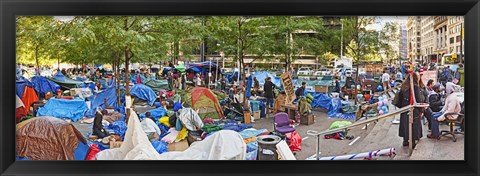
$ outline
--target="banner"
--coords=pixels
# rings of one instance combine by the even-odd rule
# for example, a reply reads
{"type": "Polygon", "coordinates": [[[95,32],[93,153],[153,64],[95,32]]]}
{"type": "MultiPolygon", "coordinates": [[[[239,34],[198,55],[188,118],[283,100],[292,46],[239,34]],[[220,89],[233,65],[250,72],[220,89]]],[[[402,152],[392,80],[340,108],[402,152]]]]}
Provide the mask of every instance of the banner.
{"type": "Polygon", "coordinates": [[[281,74],[280,78],[281,78],[282,85],[284,88],[286,95],[286,104],[290,103],[291,102],[295,99],[294,89],[294,85],[293,84],[291,75],[288,72],[286,73],[281,74]]]}

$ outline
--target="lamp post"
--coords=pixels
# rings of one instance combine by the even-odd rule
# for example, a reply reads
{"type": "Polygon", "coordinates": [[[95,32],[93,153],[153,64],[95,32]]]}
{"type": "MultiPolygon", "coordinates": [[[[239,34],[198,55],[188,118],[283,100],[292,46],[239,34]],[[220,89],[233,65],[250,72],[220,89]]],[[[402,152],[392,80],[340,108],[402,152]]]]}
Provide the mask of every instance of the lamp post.
{"type": "Polygon", "coordinates": [[[209,63],[210,61],[209,66],[210,69],[209,70],[208,76],[207,74],[209,80],[208,84],[208,88],[210,88],[211,80],[211,74],[212,76],[211,72],[212,58],[209,58],[209,63]]]}

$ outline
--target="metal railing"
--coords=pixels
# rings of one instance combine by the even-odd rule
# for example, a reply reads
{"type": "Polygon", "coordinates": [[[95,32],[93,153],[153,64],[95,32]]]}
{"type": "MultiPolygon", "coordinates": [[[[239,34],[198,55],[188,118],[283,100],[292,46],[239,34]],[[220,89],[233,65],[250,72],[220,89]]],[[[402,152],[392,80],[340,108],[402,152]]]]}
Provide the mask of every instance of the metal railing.
{"type": "MultiPolygon", "coordinates": [[[[346,126],[321,132],[310,130],[307,131],[307,135],[316,136],[317,138],[317,147],[316,152],[317,160],[321,159],[320,158],[320,136],[330,134],[334,133],[347,131],[352,128],[359,126],[365,125],[368,123],[372,122],[376,122],[382,119],[393,116],[403,113],[408,112],[413,115],[413,109],[416,108],[420,107],[424,108],[430,106],[427,104],[418,104],[418,103],[414,105],[410,105],[406,106],[388,114],[384,114],[377,117],[372,118],[356,123],[346,126]]],[[[409,155],[411,155],[413,150],[412,143],[411,130],[413,122],[413,119],[409,119],[409,135],[410,133],[409,139],[410,143],[409,150],[409,155]]]]}

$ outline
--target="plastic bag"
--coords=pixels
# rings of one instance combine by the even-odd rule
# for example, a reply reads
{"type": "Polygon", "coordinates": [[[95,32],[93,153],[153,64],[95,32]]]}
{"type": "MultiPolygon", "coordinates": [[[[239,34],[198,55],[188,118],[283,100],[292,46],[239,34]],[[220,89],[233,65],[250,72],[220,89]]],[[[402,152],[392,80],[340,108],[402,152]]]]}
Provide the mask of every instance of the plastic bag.
{"type": "Polygon", "coordinates": [[[168,116],[165,116],[159,119],[160,124],[163,124],[167,126],[167,127],[171,127],[171,125],[169,121],[170,120],[168,116]]]}
{"type": "Polygon", "coordinates": [[[86,160],[96,160],[96,154],[100,152],[101,150],[99,149],[97,144],[91,144],[90,147],[90,149],[87,155],[86,160]]]}
{"type": "Polygon", "coordinates": [[[168,152],[168,143],[161,141],[154,141],[153,140],[152,145],[159,154],[161,154],[167,152],[168,152]]]}
{"type": "Polygon", "coordinates": [[[291,151],[297,151],[301,150],[301,146],[302,140],[301,136],[295,131],[291,133],[287,133],[286,135],[288,139],[288,145],[291,151]]]}

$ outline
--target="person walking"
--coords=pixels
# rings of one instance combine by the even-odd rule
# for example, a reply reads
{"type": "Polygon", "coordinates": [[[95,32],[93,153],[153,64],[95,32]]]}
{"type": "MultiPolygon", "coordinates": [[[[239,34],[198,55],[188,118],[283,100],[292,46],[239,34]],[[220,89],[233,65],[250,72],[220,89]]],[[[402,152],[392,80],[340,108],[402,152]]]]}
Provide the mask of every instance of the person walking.
{"type": "Polygon", "coordinates": [[[384,91],[390,88],[389,83],[390,79],[390,75],[385,71],[383,71],[382,79],[383,87],[384,91]]]}
{"type": "Polygon", "coordinates": [[[273,107],[275,95],[274,97],[274,90],[276,86],[271,82],[271,77],[268,77],[265,82],[264,87],[265,97],[267,98],[267,102],[266,104],[268,109],[271,111],[273,107]]]}

